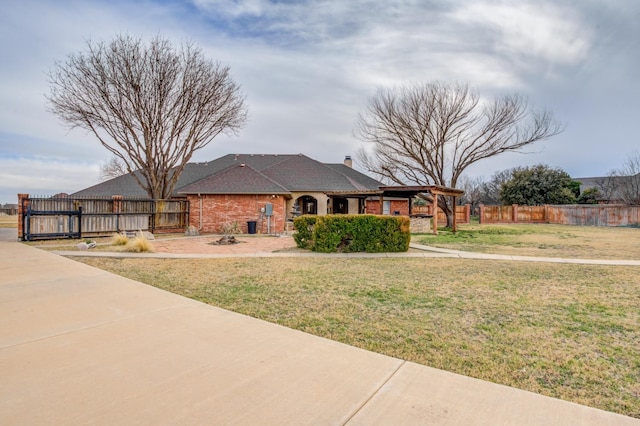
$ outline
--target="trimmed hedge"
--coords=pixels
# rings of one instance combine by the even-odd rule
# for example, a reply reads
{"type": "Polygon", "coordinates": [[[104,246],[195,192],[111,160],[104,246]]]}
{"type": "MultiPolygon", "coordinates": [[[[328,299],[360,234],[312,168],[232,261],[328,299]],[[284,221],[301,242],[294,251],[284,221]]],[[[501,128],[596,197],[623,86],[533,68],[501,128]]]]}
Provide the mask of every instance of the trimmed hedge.
{"type": "Polygon", "coordinates": [[[300,216],[294,220],[294,227],[296,231],[294,238],[298,247],[326,253],[339,252],[345,253],[358,252],[378,253],[383,252],[403,252],[408,250],[410,239],[410,219],[405,216],[355,215],[327,215],[325,216],[300,216]]]}
{"type": "Polygon", "coordinates": [[[293,234],[293,237],[296,242],[297,247],[305,249],[312,249],[314,237],[313,237],[316,220],[319,216],[303,215],[305,216],[300,216],[294,219],[294,228],[297,232],[293,234]]]}

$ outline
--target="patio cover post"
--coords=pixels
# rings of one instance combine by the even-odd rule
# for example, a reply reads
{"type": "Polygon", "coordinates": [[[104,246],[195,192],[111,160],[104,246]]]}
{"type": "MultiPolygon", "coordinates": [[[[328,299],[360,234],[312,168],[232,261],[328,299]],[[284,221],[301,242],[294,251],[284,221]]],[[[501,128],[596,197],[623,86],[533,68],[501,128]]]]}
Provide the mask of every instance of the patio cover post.
{"type": "Polygon", "coordinates": [[[452,201],[453,207],[453,219],[452,228],[454,233],[457,232],[457,222],[456,205],[456,201],[457,197],[456,196],[452,196],[453,202],[452,201]]]}
{"type": "Polygon", "coordinates": [[[437,230],[438,210],[438,195],[436,192],[432,191],[433,199],[433,215],[432,219],[433,227],[433,234],[437,236],[437,230]]]}

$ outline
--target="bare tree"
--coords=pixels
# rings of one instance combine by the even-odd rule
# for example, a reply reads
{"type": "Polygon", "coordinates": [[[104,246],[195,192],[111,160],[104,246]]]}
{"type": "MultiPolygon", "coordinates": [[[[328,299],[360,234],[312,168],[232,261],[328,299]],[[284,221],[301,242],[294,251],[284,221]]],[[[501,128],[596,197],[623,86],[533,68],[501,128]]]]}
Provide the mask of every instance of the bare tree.
{"type": "Polygon", "coordinates": [[[483,184],[481,203],[489,205],[502,205],[501,194],[503,185],[511,179],[516,168],[513,168],[495,172],[489,180],[483,184]]]}
{"type": "Polygon", "coordinates": [[[618,193],[617,183],[619,171],[615,170],[612,170],[608,172],[607,176],[603,177],[597,178],[595,182],[595,187],[598,191],[598,198],[602,200],[607,204],[614,200],[621,197],[618,193]]]}
{"type": "Polygon", "coordinates": [[[471,178],[463,175],[459,180],[458,186],[459,184],[460,189],[464,190],[464,194],[458,198],[459,205],[470,204],[471,214],[476,214],[476,210],[482,202],[483,196],[483,189],[486,183],[482,177],[471,178]]]}
{"type": "Polygon", "coordinates": [[[124,175],[128,173],[126,166],[118,157],[113,156],[109,160],[104,163],[100,165],[100,169],[99,180],[103,181],[114,178],[124,175]]]}
{"type": "MultiPolygon", "coordinates": [[[[449,85],[438,81],[425,84],[406,86],[395,89],[380,89],[369,102],[366,111],[358,116],[355,133],[362,140],[373,144],[373,152],[361,149],[358,154],[362,162],[369,171],[398,184],[439,185],[456,187],[463,172],[471,165],[481,160],[509,151],[516,151],[535,142],[546,139],[561,132],[563,127],[554,120],[550,111],[533,111],[526,100],[519,95],[501,96],[485,103],[465,85],[449,85]]],[[[444,197],[439,203],[451,224],[453,210],[444,197]]]]}
{"type": "Polygon", "coordinates": [[[50,110],[71,127],[84,129],[94,134],[103,146],[124,163],[126,169],[153,199],[165,199],[171,196],[178,178],[195,151],[204,147],[221,133],[235,133],[244,125],[247,116],[243,97],[238,86],[230,76],[229,68],[205,58],[201,50],[190,43],[183,44],[177,49],[167,40],[157,36],[145,45],[142,40],[124,36],[119,36],[109,43],[87,43],[86,51],[69,57],[63,62],[58,62],[49,74],[51,90],[48,98],[50,110]]]}
{"type": "Polygon", "coordinates": [[[634,151],[625,160],[621,169],[617,171],[616,181],[615,179],[617,192],[625,204],[632,205],[640,205],[640,151],[634,151]]]}

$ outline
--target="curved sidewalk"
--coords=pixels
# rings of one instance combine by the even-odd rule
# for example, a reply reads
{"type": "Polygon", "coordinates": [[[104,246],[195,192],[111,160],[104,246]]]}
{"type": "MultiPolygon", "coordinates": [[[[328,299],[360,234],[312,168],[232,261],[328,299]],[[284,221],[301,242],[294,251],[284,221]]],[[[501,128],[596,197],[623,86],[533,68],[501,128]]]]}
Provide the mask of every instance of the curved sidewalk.
{"type": "Polygon", "coordinates": [[[386,253],[352,253],[278,252],[257,251],[248,253],[235,253],[213,254],[191,253],[133,253],[90,251],[51,251],[55,254],[70,257],[99,257],[132,258],[142,257],[148,258],[187,259],[206,258],[244,258],[267,257],[322,257],[353,258],[453,258],[488,260],[500,260],[513,261],[597,265],[640,266],[640,260],[581,259],[525,256],[517,256],[468,252],[432,247],[411,242],[410,247],[421,252],[386,253]]]}
{"type": "Polygon", "coordinates": [[[3,313],[0,328],[0,414],[3,424],[253,424],[270,425],[299,424],[360,425],[383,424],[422,425],[495,424],[542,425],[640,425],[639,420],[423,366],[360,349],[203,304],[20,243],[0,241],[0,304],[3,313]]]}

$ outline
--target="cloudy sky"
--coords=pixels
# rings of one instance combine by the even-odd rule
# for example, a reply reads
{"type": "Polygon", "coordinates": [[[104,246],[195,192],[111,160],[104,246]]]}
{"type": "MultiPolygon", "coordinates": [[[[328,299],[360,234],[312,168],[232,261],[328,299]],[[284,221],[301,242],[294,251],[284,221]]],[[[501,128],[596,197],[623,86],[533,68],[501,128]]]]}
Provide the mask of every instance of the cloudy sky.
{"type": "Polygon", "coordinates": [[[639,147],[637,124],[640,119],[640,3],[636,0],[307,0],[149,0],[145,1],[123,0],[4,0],[0,22],[0,203],[16,202],[18,192],[47,195],[62,192],[74,192],[97,182],[100,165],[110,157],[93,136],[78,130],[71,131],[47,110],[45,95],[49,91],[47,73],[56,61],[84,49],[86,40],[108,41],[120,33],[148,39],[159,34],[178,43],[187,40],[197,43],[209,57],[230,66],[233,77],[242,86],[251,119],[237,137],[220,137],[193,157],[203,162],[230,153],[302,153],[324,162],[341,162],[345,155],[354,155],[362,143],[352,135],[355,118],[378,88],[436,80],[467,83],[485,97],[515,92],[525,95],[532,104],[551,109],[567,128],[562,134],[532,147],[528,154],[506,154],[474,165],[468,175],[489,177],[496,171],[516,166],[543,163],[563,169],[574,177],[598,176],[620,166],[626,157],[639,147]]]}

